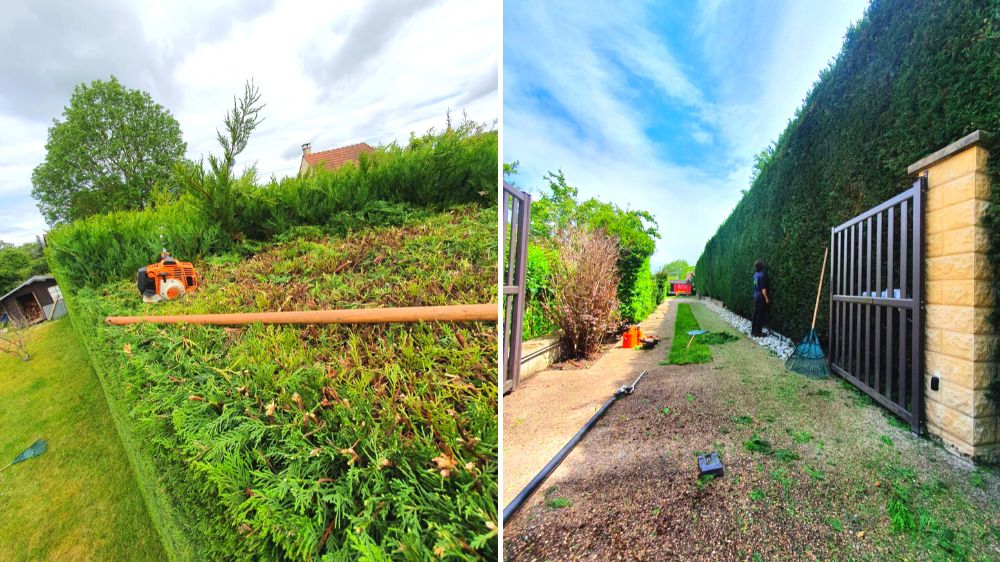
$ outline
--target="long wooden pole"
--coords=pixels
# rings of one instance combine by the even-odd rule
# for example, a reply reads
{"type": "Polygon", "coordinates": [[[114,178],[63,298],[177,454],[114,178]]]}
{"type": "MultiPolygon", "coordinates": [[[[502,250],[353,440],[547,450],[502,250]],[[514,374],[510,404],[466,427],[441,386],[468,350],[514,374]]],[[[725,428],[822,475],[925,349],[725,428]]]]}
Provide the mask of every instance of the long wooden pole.
{"type": "Polygon", "coordinates": [[[105,323],[111,325],[125,325],[142,323],[165,324],[187,323],[192,324],[227,325],[243,325],[256,323],[271,324],[353,324],[380,323],[489,321],[496,322],[498,318],[498,308],[496,303],[487,304],[412,307],[270,312],[219,314],[209,314],[107,317],[105,323]]]}

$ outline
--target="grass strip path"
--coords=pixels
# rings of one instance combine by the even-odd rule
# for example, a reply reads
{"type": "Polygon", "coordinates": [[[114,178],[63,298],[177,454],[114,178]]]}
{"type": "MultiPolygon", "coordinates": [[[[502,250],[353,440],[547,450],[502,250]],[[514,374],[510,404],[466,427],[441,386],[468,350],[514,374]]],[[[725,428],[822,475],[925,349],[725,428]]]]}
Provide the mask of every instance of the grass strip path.
{"type": "Polygon", "coordinates": [[[679,303],[677,313],[672,344],[669,350],[667,360],[661,364],[681,365],[707,363],[713,360],[709,346],[728,343],[740,339],[736,335],[724,330],[708,332],[693,338],[687,332],[702,329],[701,325],[692,310],[692,305],[687,303],[679,303]]]}
{"type": "Polygon", "coordinates": [[[33,358],[27,362],[0,354],[0,464],[6,464],[39,437],[48,440],[49,452],[0,472],[0,561],[93,561],[115,560],[150,561],[167,559],[147,513],[111,419],[101,388],[68,319],[62,319],[32,328],[29,350],[33,358]]]}

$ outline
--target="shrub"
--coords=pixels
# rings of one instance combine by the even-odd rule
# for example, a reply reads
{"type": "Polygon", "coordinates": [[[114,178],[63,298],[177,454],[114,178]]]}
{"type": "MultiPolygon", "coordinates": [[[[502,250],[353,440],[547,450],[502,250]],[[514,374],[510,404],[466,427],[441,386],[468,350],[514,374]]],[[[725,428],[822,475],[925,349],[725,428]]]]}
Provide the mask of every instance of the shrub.
{"type": "Polygon", "coordinates": [[[654,292],[649,260],[655,249],[655,239],[659,237],[656,221],[649,212],[638,210],[626,210],[593,198],[582,202],[577,201],[578,190],[568,184],[561,172],[549,173],[544,177],[548,182],[548,192],[532,202],[530,240],[535,244],[544,244],[553,240],[568,228],[581,227],[600,230],[615,238],[619,243],[617,264],[619,280],[617,292],[621,308],[618,314],[627,321],[638,322],[645,318],[659,303],[654,292]]]}
{"type": "Polygon", "coordinates": [[[232,179],[225,196],[218,194],[206,212],[206,202],[190,194],[179,201],[140,211],[99,215],[54,228],[46,237],[48,262],[69,291],[76,287],[94,287],[125,277],[133,277],[137,269],[157,259],[161,248],[160,234],[172,254],[189,261],[232,248],[232,232],[239,232],[249,240],[267,240],[298,226],[316,226],[343,233],[352,225],[358,225],[358,214],[367,225],[382,219],[398,223],[403,217],[397,204],[408,204],[403,209],[423,208],[440,209],[467,202],[490,207],[496,204],[496,174],[497,132],[484,130],[482,126],[470,123],[459,128],[412,138],[406,149],[392,145],[362,156],[362,166],[344,166],[333,172],[322,171],[303,177],[274,181],[263,187],[250,186],[248,177],[232,179]],[[233,204],[235,226],[226,227],[213,218],[233,204]],[[233,195],[228,189],[236,189],[239,195],[233,195]]]}
{"type": "Polygon", "coordinates": [[[238,229],[251,239],[267,239],[294,226],[326,224],[333,215],[355,211],[374,201],[405,203],[415,206],[440,209],[459,204],[497,205],[497,186],[496,182],[498,142],[497,132],[488,130],[481,124],[467,122],[439,133],[431,131],[422,136],[413,136],[405,147],[392,144],[361,155],[359,165],[346,165],[334,170],[316,169],[303,176],[274,180],[264,186],[246,191],[238,212],[238,229]]]}
{"type": "Polygon", "coordinates": [[[550,314],[552,294],[551,279],[553,262],[559,259],[558,253],[553,250],[534,245],[529,243],[525,278],[526,298],[523,327],[524,331],[523,335],[525,339],[547,335],[556,330],[558,326],[550,314]]]}
{"type": "Polygon", "coordinates": [[[619,303],[617,296],[618,276],[616,269],[618,247],[615,240],[602,232],[580,228],[568,228],[560,237],[558,243],[559,260],[555,265],[552,277],[552,314],[559,324],[563,352],[570,357],[590,357],[599,351],[600,344],[607,332],[612,329],[617,320],[619,303]]]}
{"type": "Polygon", "coordinates": [[[166,245],[173,255],[189,260],[200,258],[224,247],[228,243],[218,225],[207,222],[202,214],[187,200],[152,209],[97,215],[72,223],[55,227],[47,235],[46,254],[48,261],[64,292],[71,292],[81,287],[93,287],[125,278],[134,279],[137,269],[158,259],[162,246],[166,245]]]}

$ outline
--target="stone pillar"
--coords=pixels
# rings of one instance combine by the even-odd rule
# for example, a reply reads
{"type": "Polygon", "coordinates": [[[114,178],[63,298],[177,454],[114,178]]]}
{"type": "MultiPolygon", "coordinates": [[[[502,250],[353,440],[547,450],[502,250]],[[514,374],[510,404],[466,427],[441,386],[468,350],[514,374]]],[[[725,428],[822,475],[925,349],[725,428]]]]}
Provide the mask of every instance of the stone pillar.
{"type": "Polygon", "coordinates": [[[976,131],[909,166],[908,173],[918,175],[927,172],[925,267],[925,382],[926,422],[929,433],[940,438],[949,449],[974,459],[994,462],[1000,459],[1000,424],[997,407],[986,398],[986,385],[998,374],[993,352],[998,340],[987,318],[994,304],[991,292],[991,273],[987,258],[988,233],[983,224],[983,216],[988,205],[991,181],[986,169],[992,137],[984,131],[976,131]],[[932,390],[932,381],[937,383],[937,390],[932,390]]]}

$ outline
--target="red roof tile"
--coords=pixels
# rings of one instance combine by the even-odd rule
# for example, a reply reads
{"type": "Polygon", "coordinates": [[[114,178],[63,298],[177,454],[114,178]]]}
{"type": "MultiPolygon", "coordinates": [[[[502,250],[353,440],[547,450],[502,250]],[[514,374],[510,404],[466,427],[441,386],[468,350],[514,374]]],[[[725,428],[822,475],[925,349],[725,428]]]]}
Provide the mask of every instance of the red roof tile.
{"type": "Polygon", "coordinates": [[[371,152],[375,149],[366,143],[359,143],[351,145],[305,155],[304,158],[311,168],[320,165],[328,169],[333,170],[348,162],[358,162],[360,153],[371,152]]]}

